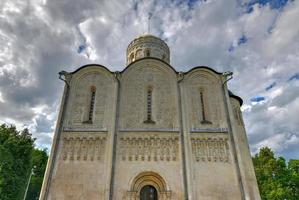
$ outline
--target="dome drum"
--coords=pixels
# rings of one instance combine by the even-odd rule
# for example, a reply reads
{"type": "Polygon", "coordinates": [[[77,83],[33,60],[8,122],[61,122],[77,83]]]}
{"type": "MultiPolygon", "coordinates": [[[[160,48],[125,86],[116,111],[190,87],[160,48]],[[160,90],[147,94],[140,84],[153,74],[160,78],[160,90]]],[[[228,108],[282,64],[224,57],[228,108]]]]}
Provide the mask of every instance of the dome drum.
{"type": "Polygon", "coordinates": [[[138,37],[132,41],[129,45],[127,49],[127,56],[126,54],[127,61],[127,65],[139,59],[146,57],[151,57],[158,58],[168,63],[170,62],[170,53],[169,48],[165,42],[159,38],[156,37],[151,35],[144,35],[139,37],[138,37]]]}

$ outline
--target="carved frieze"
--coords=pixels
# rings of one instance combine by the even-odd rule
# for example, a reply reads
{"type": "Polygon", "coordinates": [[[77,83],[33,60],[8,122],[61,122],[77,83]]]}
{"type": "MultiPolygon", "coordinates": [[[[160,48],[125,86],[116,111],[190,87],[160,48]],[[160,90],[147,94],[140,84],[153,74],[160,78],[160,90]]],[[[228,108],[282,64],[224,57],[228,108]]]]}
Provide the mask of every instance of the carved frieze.
{"type": "Polygon", "coordinates": [[[87,135],[81,134],[82,135],[76,134],[65,134],[62,136],[61,157],[60,155],[61,160],[68,161],[101,161],[105,151],[106,138],[106,135],[102,134],[85,134],[87,135]]]}
{"type": "Polygon", "coordinates": [[[220,133],[223,132],[221,133],[226,133],[228,132],[228,128],[223,128],[219,127],[213,128],[213,127],[211,128],[193,128],[189,131],[192,133],[194,132],[195,133],[199,133],[201,132],[208,133],[206,132],[210,133],[214,133],[212,132],[216,133],[220,133]]]}
{"type": "Polygon", "coordinates": [[[122,136],[119,141],[119,149],[118,153],[121,160],[126,161],[175,161],[178,159],[179,147],[178,140],[179,142],[179,137],[130,137],[122,136]]]}
{"type": "Polygon", "coordinates": [[[229,150],[228,137],[221,136],[213,137],[206,136],[202,137],[192,137],[191,140],[191,144],[193,157],[195,161],[200,162],[229,162],[229,150]]]}

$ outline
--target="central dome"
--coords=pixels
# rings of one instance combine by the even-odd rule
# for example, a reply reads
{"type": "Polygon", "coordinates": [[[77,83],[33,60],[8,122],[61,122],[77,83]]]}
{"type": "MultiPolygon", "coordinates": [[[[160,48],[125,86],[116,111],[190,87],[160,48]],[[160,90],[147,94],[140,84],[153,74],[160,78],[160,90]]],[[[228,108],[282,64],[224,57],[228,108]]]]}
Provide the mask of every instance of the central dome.
{"type": "Polygon", "coordinates": [[[168,63],[170,62],[170,53],[168,45],[161,39],[153,35],[147,34],[140,36],[136,38],[128,45],[126,59],[127,57],[127,65],[139,59],[146,57],[151,57],[160,59],[168,63]]]}

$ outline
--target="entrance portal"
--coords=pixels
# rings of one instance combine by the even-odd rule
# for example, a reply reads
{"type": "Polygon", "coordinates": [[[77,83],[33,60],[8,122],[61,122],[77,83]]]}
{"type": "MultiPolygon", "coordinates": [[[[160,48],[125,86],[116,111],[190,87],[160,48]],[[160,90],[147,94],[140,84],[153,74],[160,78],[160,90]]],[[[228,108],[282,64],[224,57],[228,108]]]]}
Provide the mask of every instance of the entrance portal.
{"type": "Polygon", "coordinates": [[[158,200],[157,194],[157,190],[155,189],[156,188],[150,185],[147,185],[143,187],[140,192],[140,200],[158,200]]]}
{"type": "Polygon", "coordinates": [[[145,171],[147,172],[142,172],[138,175],[132,180],[130,190],[127,191],[125,195],[125,200],[170,200],[172,195],[172,194],[171,190],[169,190],[166,183],[162,177],[157,173],[149,171],[145,171]]]}

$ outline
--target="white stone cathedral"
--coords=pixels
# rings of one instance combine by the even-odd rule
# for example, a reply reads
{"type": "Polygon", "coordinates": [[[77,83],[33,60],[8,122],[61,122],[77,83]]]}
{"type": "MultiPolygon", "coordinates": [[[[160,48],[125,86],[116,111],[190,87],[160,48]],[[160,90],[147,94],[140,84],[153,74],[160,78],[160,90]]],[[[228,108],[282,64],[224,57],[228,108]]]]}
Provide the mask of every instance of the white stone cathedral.
{"type": "Polygon", "coordinates": [[[232,94],[227,88],[226,82],[231,79],[232,73],[220,73],[208,67],[201,66],[193,68],[187,72],[177,72],[170,64],[170,52],[166,43],[159,38],[152,35],[142,35],[131,42],[127,49],[127,59],[126,68],[121,72],[112,72],[104,66],[94,64],[82,66],[73,72],[60,71],[60,78],[66,83],[50,155],[40,197],[41,200],[259,200],[260,197],[240,109],[242,102],[241,98],[232,94]]]}

